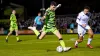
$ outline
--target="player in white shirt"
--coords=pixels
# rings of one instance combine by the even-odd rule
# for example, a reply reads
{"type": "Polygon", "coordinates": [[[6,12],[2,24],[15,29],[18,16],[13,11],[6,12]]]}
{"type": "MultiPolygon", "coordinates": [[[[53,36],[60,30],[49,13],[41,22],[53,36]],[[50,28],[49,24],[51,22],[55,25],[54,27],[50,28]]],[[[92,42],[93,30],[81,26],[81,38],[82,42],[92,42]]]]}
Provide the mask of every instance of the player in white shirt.
{"type": "Polygon", "coordinates": [[[76,21],[78,24],[78,30],[77,28],[78,32],[79,37],[78,40],[76,40],[75,44],[75,48],[78,48],[78,43],[82,42],[83,40],[84,35],[86,32],[87,30],[89,35],[89,36],[87,44],[87,47],[92,48],[93,48],[90,44],[93,38],[93,32],[89,25],[88,24],[89,18],[90,20],[91,13],[89,12],[90,8],[87,6],[83,8],[85,9],[81,12],[79,14],[76,21]]]}

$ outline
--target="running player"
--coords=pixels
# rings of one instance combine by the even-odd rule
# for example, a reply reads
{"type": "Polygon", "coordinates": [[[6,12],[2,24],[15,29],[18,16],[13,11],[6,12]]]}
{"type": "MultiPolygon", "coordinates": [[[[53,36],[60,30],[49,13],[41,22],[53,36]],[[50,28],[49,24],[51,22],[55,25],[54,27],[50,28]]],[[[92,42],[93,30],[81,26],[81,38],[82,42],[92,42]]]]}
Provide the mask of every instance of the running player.
{"type": "Polygon", "coordinates": [[[15,17],[16,12],[17,11],[13,10],[11,15],[10,18],[10,30],[9,28],[10,31],[7,36],[6,38],[6,42],[8,42],[8,38],[12,33],[14,30],[16,32],[16,36],[17,42],[20,42],[21,41],[18,36],[18,29],[16,15],[15,17]]]}
{"type": "Polygon", "coordinates": [[[37,35],[37,38],[41,40],[42,38],[43,40],[43,38],[46,34],[47,32],[51,32],[57,36],[61,45],[62,46],[64,51],[68,51],[68,50],[72,48],[70,47],[65,47],[65,42],[64,42],[62,37],[60,33],[57,29],[55,23],[55,11],[59,6],[60,8],[61,4],[58,4],[58,6],[56,6],[56,2],[53,1],[53,3],[52,1],[50,7],[46,10],[45,15],[44,15],[42,19],[41,17],[41,20],[45,20],[45,23],[43,27],[41,35],[36,29],[36,27],[33,27],[33,30],[36,35],[37,35]]]}
{"type": "Polygon", "coordinates": [[[93,38],[93,32],[89,25],[88,24],[89,18],[90,20],[91,13],[89,12],[90,8],[87,6],[83,8],[85,9],[81,12],[79,14],[76,21],[78,24],[78,30],[77,28],[78,32],[79,38],[80,39],[76,40],[75,44],[75,48],[78,48],[78,43],[82,42],[83,40],[84,35],[86,32],[87,30],[89,35],[89,36],[87,44],[87,47],[92,48],[93,48],[90,44],[93,38]]]}

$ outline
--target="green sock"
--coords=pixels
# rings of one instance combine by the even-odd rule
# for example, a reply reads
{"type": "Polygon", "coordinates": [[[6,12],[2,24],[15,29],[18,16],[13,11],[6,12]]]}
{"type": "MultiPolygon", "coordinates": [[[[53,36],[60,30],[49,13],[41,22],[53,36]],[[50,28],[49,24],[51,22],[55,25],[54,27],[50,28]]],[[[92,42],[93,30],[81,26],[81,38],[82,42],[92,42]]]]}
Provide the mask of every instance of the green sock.
{"type": "Polygon", "coordinates": [[[65,48],[65,42],[63,40],[59,40],[62,47],[65,48]]]}
{"type": "Polygon", "coordinates": [[[20,39],[18,38],[20,37],[16,36],[17,41],[20,39]]]}
{"type": "Polygon", "coordinates": [[[33,30],[37,37],[40,33],[39,31],[35,29],[36,30],[33,30]]]}
{"type": "Polygon", "coordinates": [[[8,39],[8,36],[5,38],[8,39]]]}

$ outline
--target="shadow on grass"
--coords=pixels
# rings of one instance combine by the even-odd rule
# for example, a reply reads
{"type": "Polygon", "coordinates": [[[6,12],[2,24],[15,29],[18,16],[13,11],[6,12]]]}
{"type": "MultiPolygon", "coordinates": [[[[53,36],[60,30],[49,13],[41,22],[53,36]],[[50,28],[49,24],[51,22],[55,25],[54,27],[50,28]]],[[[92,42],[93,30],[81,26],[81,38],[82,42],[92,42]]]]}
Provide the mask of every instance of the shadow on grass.
{"type": "Polygon", "coordinates": [[[100,46],[96,46],[95,48],[100,48],[100,46]]]}
{"type": "MultiPolygon", "coordinates": [[[[48,49],[45,51],[50,52],[55,51],[58,52],[56,50],[52,50],[48,49]]],[[[64,52],[68,52],[72,50],[74,48],[72,48],[69,50],[64,52]]],[[[61,51],[61,53],[62,53],[62,52],[61,51]]]]}

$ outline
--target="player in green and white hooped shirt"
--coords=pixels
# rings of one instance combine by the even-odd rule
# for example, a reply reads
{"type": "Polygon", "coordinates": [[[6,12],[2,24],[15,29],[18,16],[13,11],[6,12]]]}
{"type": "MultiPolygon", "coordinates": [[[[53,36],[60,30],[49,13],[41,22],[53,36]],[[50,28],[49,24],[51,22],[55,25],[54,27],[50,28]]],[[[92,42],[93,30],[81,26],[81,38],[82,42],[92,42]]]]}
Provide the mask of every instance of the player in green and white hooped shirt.
{"type": "Polygon", "coordinates": [[[14,30],[16,32],[16,36],[17,42],[20,42],[21,41],[18,36],[18,28],[16,16],[15,17],[16,11],[14,10],[12,10],[12,13],[10,17],[10,30],[9,28],[10,31],[7,36],[6,38],[6,42],[8,42],[8,38],[12,33],[14,30]]]}
{"type": "Polygon", "coordinates": [[[64,42],[62,37],[59,31],[57,30],[55,22],[55,11],[59,6],[60,8],[61,4],[58,4],[56,7],[56,3],[54,2],[55,1],[51,2],[50,6],[46,11],[44,17],[43,15],[43,19],[42,17],[41,20],[45,20],[45,23],[43,27],[41,35],[36,29],[36,27],[33,27],[33,30],[36,35],[37,35],[38,39],[40,39],[40,40],[45,36],[47,32],[51,32],[57,36],[61,45],[62,46],[64,51],[68,51],[71,47],[65,47],[65,42],[64,42]]]}

